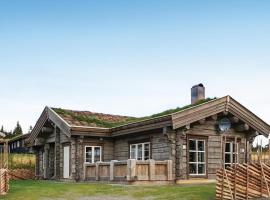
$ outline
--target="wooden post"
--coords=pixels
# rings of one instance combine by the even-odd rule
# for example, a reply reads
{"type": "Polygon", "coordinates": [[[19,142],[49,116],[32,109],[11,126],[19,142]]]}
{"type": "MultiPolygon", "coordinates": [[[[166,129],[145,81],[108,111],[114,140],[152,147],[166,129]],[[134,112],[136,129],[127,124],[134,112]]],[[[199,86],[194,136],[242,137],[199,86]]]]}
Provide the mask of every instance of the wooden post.
{"type": "Polygon", "coordinates": [[[149,179],[150,181],[154,181],[156,179],[155,174],[155,160],[151,159],[149,161],[149,179]]]}
{"type": "Polygon", "coordinates": [[[237,165],[236,167],[237,163],[238,157],[237,151],[238,153],[237,144],[237,138],[235,135],[234,142],[234,148],[235,152],[234,153],[235,157],[234,168],[234,194],[233,192],[234,196],[234,200],[235,200],[237,195],[236,194],[237,190],[236,189],[236,173],[237,165]]]}
{"type": "Polygon", "coordinates": [[[128,159],[127,162],[127,173],[128,171],[127,176],[127,181],[131,181],[135,179],[136,173],[136,160],[134,159],[128,159]]]}
{"type": "Polygon", "coordinates": [[[110,163],[110,181],[113,181],[114,179],[114,167],[116,160],[111,160],[110,163]]]}
{"type": "Polygon", "coordinates": [[[99,181],[99,162],[96,162],[95,170],[96,180],[97,181],[99,181]]]}
{"type": "Polygon", "coordinates": [[[44,147],[44,160],[43,158],[44,164],[44,177],[45,179],[49,178],[49,144],[45,144],[44,147]]]}
{"type": "Polygon", "coordinates": [[[246,200],[248,200],[249,196],[248,194],[249,190],[248,191],[249,185],[249,165],[247,165],[246,170],[246,175],[247,179],[246,186],[246,200]]]}

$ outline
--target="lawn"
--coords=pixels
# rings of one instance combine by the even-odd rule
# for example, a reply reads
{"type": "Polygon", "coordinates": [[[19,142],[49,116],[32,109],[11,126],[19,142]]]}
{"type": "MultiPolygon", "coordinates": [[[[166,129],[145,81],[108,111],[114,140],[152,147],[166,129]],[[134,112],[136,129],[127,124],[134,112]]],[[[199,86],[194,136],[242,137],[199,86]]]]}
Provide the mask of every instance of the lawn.
{"type": "Polygon", "coordinates": [[[9,194],[3,197],[0,197],[0,199],[15,200],[50,200],[48,199],[63,200],[65,199],[70,200],[76,199],[81,200],[123,200],[127,199],[134,200],[138,199],[145,200],[213,200],[215,195],[215,185],[213,184],[196,185],[188,186],[137,186],[119,185],[101,184],[79,183],[69,183],[46,181],[11,181],[9,194]]]}

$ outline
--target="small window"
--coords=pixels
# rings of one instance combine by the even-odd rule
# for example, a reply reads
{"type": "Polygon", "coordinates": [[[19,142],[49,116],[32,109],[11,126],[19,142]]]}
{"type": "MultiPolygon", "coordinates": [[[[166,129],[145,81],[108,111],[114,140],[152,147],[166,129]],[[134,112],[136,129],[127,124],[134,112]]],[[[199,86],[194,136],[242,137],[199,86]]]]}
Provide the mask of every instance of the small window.
{"type": "Polygon", "coordinates": [[[101,150],[101,146],[86,146],[85,149],[85,163],[92,163],[99,162],[101,161],[101,157],[102,153],[101,150]]]}
{"type": "Polygon", "coordinates": [[[233,164],[238,163],[238,143],[236,143],[236,146],[234,142],[226,142],[225,149],[225,168],[231,166],[233,164]]]}
{"type": "Polygon", "coordinates": [[[133,144],[130,145],[130,159],[143,160],[149,160],[150,158],[150,144],[148,141],[147,143],[143,143],[133,144]]]}

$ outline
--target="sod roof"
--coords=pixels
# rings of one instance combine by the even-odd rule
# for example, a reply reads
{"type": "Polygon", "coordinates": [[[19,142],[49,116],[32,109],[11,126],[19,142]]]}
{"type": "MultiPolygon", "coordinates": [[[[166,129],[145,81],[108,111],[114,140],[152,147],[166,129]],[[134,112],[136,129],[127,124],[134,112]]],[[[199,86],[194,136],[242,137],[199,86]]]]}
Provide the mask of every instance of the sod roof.
{"type": "Polygon", "coordinates": [[[172,114],[198,105],[209,101],[214,99],[216,98],[208,98],[198,102],[195,104],[179,107],[173,109],[169,109],[159,113],[154,114],[149,116],[141,117],[135,117],[116,115],[106,114],[87,111],[81,111],[73,110],[58,108],[50,108],[53,110],[64,120],[71,126],[81,126],[94,127],[111,128],[124,125],[131,123],[137,122],[163,116],[172,114]]]}

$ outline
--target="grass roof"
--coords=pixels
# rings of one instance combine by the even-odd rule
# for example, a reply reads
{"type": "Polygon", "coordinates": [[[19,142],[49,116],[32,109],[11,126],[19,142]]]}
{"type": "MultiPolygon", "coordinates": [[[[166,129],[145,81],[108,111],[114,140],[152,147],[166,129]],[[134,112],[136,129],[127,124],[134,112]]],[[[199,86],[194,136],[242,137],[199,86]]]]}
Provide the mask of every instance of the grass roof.
{"type": "Polygon", "coordinates": [[[141,121],[147,120],[153,118],[159,117],[172,114],[193,107],[207,102],[215,99],[217,98],[208,98],[195,103],[197,104],[192,104],[181,107],[173,108],[175,109],[170,109],[151,115],[143,117],[130,117],[113,115],[109,115],[97,113],[92,113],[91,115],[87,115],[83,112],[68,110],[60,108],[52,108],[55,112],[65,119],[71,119],[77,122],[79,122],[87,126],[101,127],[106,128],[111,128],[120,126],[141,121]],[[103,119],[105,118],[101,115],[108,116],[112,116],[108,119],[103,119]]]}

